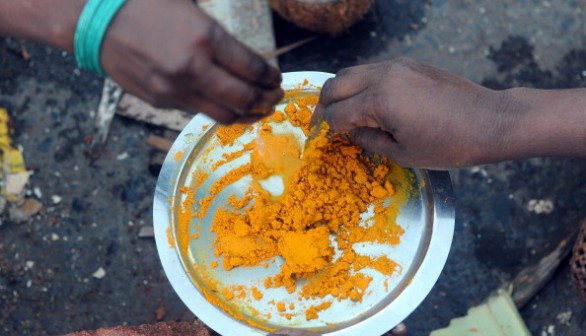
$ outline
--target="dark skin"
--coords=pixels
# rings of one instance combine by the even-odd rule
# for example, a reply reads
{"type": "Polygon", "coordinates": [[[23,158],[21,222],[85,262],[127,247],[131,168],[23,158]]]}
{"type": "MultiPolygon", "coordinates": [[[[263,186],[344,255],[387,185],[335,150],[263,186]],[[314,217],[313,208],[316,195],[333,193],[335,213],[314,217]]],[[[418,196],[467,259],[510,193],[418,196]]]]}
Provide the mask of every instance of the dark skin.
{"type": "MultiPolygon", "coordinates": [[[[283,96],[280,72],[231,36],[213,20],[189,0],[129,0],[118,13],[107,31],[101,51],[101,62],[105,72],[128,92],[160,108],[177,108],[185,110],[202,112],[222,123],[247,122],[255,121],[270,113],[283,96]]],[[[86,0],[28,0],[16,1],[0,0],[0,33],[45,43],[72,52],[75,28],[86,0]]]]}
{"type": "Polygon", "coordinates": [[[540,156],[586,156],[586,89],[562,90],[538,90],[521,88],[502,91],[492,90],[405,57],[381,63],[357,66],[340,71],[335,78],[328,80],[324,86],[313,119],[314,125],[323,119],[328,122],[332,131],[347,134],[353,142],[368,150],[388,157],[402,166],[436,169],[456,168],[494,162],[540,156]]]}

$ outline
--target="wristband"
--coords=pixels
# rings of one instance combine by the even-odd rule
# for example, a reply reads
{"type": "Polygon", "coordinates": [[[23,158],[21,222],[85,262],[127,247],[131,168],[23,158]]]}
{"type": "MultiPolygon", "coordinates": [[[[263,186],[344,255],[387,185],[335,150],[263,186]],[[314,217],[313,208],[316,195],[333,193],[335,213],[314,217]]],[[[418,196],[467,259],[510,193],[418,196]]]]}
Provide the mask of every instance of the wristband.
{"type": "Polygon", "coordinates": [[[96,72],[102,76],[106,75],[101,65],[100,58],[102,43],[110,24],[126,0],[88,0],[79,18],[74,38],[74,54],[79,67],[96,72]]]}

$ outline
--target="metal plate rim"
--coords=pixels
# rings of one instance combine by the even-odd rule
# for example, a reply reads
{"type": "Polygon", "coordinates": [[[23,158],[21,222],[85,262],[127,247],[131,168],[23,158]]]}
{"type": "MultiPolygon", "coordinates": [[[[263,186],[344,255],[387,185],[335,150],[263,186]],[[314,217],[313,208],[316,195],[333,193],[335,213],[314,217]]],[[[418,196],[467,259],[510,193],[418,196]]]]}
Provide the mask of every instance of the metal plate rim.
{"type": "MultiPolygon", "coordinates": [[[[180,160],[175,160],[177,151],[187,152],[206,133],[202,128],[206,125],[211,126],[215,121],[202,114],[198,114],[189,123],[180,134],[167,155],[157,181],[153,203],[153,220],[157,250],[165,273],[177,295],[198,318],[217,332],[224,335],[267,335],[266,331],[259,330],[232,318],[215,306],[207,301],[194,285],[190,276],[184,269],[178,251],[168,243],[167,228],[171,225],[172,215],[168,198],[174,195],[175,185],[179,172],[184,165],[187,155],[183,155],[180,160]]],[[[449,172],[418,170],[426,175],[433,198],[433,216],[432,233],[427,251],[434,251],[433,255],[426,253],[411,282],[397,298],[388,305],[368,318],[345,328],[325,334],[334,336],[369,334],[383,334],[393,327],[389,322],[399,323],[415,310],[432,289],[440,275],[448,256],[454,231],[454,197],[449,172]]],[[[334,75],[329,73],[309,71],[283,73],[283,83],[301,83],[306,78],[312,85],[321,85],[334,75]]]]}

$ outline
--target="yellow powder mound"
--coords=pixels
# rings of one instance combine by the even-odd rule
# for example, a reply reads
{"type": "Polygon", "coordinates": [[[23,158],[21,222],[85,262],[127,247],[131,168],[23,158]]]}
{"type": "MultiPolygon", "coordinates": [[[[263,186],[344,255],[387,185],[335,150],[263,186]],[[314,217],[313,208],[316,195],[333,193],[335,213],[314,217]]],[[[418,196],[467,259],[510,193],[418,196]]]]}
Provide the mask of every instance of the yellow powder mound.
{"type": "MultiPolygon", "coordinates": [[[[204,218],[211,203],[217,194],[231,184],[248,175],[253,177],[252,185],[243,198],[229,197],[226,206],[216,210],[210,230],[215,233],[214,252],[225,270],[241,267],[264,265],[276,256],[284,259],[279,275],[265,279],[265,288],[284,287],[291,293],[296,290],[300,279],[306,280],[299,292],[302,299],[324,298],[330,296],[338,300],[361,301],[373,278],[359,271],[368,268],[391,277],[400,267],[386,256],[374,257],[361,255],[354,250],[355,243],[367,242],[397,245],[404,230],[395,222],[400,207],[407,198],[406,175],[386,158],[365,156],[361,149],[339,135],[329,136],[327,124],[321,124],[316,136],[306,144],[304,150],[291,134],[274,134],[268,122],[282,122],[282,112],[277,112],[258,128],[258,136],[240,152],[225,154],[220,165],[239,157],[245,152],[250,153],[251,162],[234,169],[214,183],[208,196],[198,201],[199,209],[188,213],[194,202],[187,202],[181,209],[179,221],[184,226],[192,216],[204,218]],[[272,195],[261,187],[261,180],[277,175],[284,181],[285,191],[281,196],[272,195]],[[364,225],[362,216],[369,208],[373,214],[364,225]],[[396,204],[384,205],[392,195],[396,204]],[[405,183],[392,184],[390,176],[405,183]]],[[[310,133],[309,124],[312,109],[318,101],[317,95],[290,100],[284,111],[291,125],[300,127],[306,135],[310,133]]],[[[222,144],[231,144],[248,129],[241,126],[219,128],[218,135],[222,144]]],[[[332,302],[328,301],[305,310],[306,320],[317,319],[319,312],[329,308],[332,302]]],[[[291,312],[285,313],[285,305],[281,302],[276,305],[278,314],[289,319],[293,316],[291,312]]],[[[255,300],[262,298],[262,290],[256,287],[250,292],[255,300]]],[[[227,300],[235,296],[233,289],[223,291],[227,300]]],[[[178,241],[180,247],[188,245],[181,237],[178,241]]],[[[185,190],[185,194],[193,197],[193,191],[185,190]]]]}

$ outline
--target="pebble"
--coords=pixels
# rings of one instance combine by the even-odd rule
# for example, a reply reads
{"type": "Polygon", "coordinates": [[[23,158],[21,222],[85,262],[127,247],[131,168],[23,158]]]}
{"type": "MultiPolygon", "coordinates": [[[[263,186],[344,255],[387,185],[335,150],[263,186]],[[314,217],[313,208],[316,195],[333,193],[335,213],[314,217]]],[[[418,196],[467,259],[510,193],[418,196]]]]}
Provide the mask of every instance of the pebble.
{"type": "Polygon", "coordinates": [[[53,203],[54,204],[58,204],[62,201],[62,197],[58,195],[53,195],[52,194],[51,199],[53,203]]]}
{"type": "Polygon", "coordinates": [[[554,211],[554,205],[552,201],[550,200],[539,200],[533,199],[528,202],[527,207],[528,211],[533,212],[537,214],[548,214],[554,211]]]}
{"type": "Polygon", "coordinates": [[[407,328],[405,324],[401,322],[391,330],[391,334],[393,335],[400,336],[407,335],[407,328]]]}
{"type": "Polygon", "coordinates": [[[556,317],[556,318],[560,324],[568,326],[568,327],[572,325],[571,324],[570,322],[572,317],[572,311],[570,310],[565,312],[559,313],[556,317]]]}
{"type": "Polygon", "coordinates": [[[60,237],[59,236],[58,234],[54,233],[52,233],[51,236],[51,240],[54,241],[58,241],[60,237]]]}
{"type": "Polygon", "coordinates": [[[106,275],[106,271],[101,267],[100,266],[92,275],[93,277],[97,279],[101,279],[105,277],[106,275]]]}
{"type": "Polygon", "coordinates": [[[34,261],[29,260],[28,262],[27,260],[25,264],[28,269],[32,269],[33,268],[35,263],[34,262],[34,261]]]}

